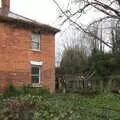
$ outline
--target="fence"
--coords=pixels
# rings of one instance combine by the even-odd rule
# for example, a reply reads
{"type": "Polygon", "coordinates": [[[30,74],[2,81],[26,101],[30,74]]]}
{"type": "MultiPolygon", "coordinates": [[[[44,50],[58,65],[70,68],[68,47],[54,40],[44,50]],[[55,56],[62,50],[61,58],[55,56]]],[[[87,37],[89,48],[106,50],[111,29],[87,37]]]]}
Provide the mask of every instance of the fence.
{"type": "Polygon", "coordinates": [[[94,73],[93,72],[86,77],[83,76],[78,74],[76,75],[57,75],[56,79],[57,87],[59,90],[63,90],[64,92],[68,91],[69,92],[80,92],[84,90],[84,91],[87,90],[99,91],[103,91],[104,89],[109,90],[119,89],[120,85],[120,80],[117,80],[108,78],[104,80],[102,78],[98,77],[94,77],[94,73]]]}

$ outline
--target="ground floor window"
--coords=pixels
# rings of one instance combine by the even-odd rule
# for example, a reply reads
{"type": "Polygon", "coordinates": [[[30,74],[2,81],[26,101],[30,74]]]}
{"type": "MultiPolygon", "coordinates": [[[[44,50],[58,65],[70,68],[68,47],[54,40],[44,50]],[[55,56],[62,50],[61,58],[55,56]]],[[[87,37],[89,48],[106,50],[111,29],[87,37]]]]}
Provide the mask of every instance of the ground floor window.
{"type": "Polygon", "coordinates": [[[32,65],[32,81],[33,85],[35,83],[40,83],[40,66],[38,65],[32,65]]]}

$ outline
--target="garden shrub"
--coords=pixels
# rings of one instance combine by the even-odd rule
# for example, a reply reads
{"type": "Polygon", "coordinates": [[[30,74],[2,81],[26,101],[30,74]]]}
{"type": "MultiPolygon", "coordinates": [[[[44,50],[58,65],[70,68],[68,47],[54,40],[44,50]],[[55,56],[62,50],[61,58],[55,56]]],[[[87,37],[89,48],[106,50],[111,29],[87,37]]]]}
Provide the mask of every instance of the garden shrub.
{"type": "Polygon", "coordinates": [[[25,86],[23,87],[24,91],[25,94],[38,95],[48,95],[49,93],[48,89],[47,89],[44,87],[35,87],[29,86],[25,86]]]}
{"type": "Polygon", "coordinates": [[[16,99],[14,100],[15,99],[8,101],[8,103],[6,107],[4,108],[3,109],[0,113],[0,120],[33,120],[35,106],[36,104],[34,101],[30,100],[18,100],[16,99]]]}
{"type": "Polygon", "coordinates": [[[120,97],[119,95],[109,94],[104,94],[93,97],[85,96],[78,94],[68,93],[70,94],[57,94],[45,96],[40,95],[36,96],[32,95],[25,95],[2,100],[0,102],[0,120],[119,120],[120,118],[120,97]]]}
{"type": "Polygon", "coordinates": [[[4,97],[9,97],[16,96],[20,95],[20,91],[18,91],[11,83],[7,88],[4,93],[4,97]]]}
{"type": "Polygon", "coordinates": [[[5,98],[17,96],[29,94],[34,95],[46,95],[44,96],[49,95],[49,93],[48,89],[47,89],[44,87],[33,87],[29,85],[21,87],[16,87],[12,85],[14,84],[10,84],[7,88],[4,93],[4,96],[5,98]]]}

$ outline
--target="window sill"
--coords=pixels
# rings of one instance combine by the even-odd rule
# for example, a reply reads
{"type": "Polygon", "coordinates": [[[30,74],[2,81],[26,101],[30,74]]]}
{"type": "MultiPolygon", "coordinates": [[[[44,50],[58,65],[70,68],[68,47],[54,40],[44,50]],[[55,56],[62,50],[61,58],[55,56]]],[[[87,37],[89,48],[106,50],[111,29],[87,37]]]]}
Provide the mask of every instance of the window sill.
{"type": "Polygon", "coordinates": [[[37,49],[31,49],[31,51],[36,52],[41,52],[41,50],[37,49]]]}
{"type": "Polygon", "coordinates": [[[42,87],[42,84],[41,86],[38,82],[38,84],[32,84],[31,87],[37,88],[42,87]]]}

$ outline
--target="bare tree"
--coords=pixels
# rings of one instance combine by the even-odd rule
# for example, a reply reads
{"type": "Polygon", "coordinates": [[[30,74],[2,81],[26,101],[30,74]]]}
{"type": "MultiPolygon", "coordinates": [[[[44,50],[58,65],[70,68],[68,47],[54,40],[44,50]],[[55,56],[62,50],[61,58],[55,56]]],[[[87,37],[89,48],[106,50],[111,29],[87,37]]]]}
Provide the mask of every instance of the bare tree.
{"type": "Polygon", "coordinates": [[[120,51],[120,20],[116,20],[115,22],[115,20],[111,22],[112,26],[111,33],[111,42],[113,46],[112,52],[115,54],[116,54],[116,51],[120,51]]]}
{"type": "MultiPolygon", "coordinates": [[[[101,25],[102,27],[102,23],[96,22],[97,23],[93,23],[88,26],[88,31],[96,35],[96,36],[100,36],[98,37],[102,39],[102,35],[103,33],[101,25]]],[[[104,51],[103,47],[104,49],[102,42],[98,40],[91,36],[88,36],[88,41],[90,41],[91,49],[97,49],[101,51],[104,51]]]]}
{"type": "MultiPolygon", "coordinates": [[[[57,1],[58,0],[53,0],[59,9],[61,13],[60,18],[63,18],[62,24],[68,22],[73,26],[79,31],[81,31],[84,33],[85,37],[84,39],[90,41],[92,46],[98,48],[99,48],[99,50],[103,51],[104,46],[106,46],[110,48],[114,53],[120,53],[120,29],[119,31],[120,22],[119,24],[120,18],[120,0],[69,0],[69,5],[68,3],[67,9],[64,10],[59,4],[57,1]],[[91,24],[84,26],[86,25],[83,25],[81,21],[80,22],[82,16],[89,14],[89,12],[90,10],[95,11],[93,10],[97,11],[98,15],[100,13],[102,13],[102,16],[98,16],[98,18],[94,20],[91,24]],[[70,5],[74,4],[75,6],[73,7],[70,5]],[[105,22],[107,22],[107,26],[106,24],[105,22]],[[108,31],[108,36],[107,34],[108,31]],[[110,38],[111,35],[111,40],[110,38]]],[[[103,84],[101,80],[101,87],[102,85],[103,84]]]]}
{"type": "MultiPolygon", "coordinates": [[[[104,17],[97,20],[98,21],[104,20],[105,19],[109,19],[111,18],[116,20],[120,20],[120,1],[118,0],[74,0],[74,3],[76,3],[78,7],[78,9],[74,10],[73,11],[71,7],[67,7],[67,10],[63,10],[57,2],[56,0],[53,0],[54,2],[57,6],[61,12],[61,16],[64,16],[65,17],[65,21],[64,19],[63,23],[67,21],[71,22],[71,24],[75,26],[78,30],[81,30],[88,35],[94,38],[94,40],[96,40],[100,41],[101,47],[102,49],[102,44],[106,45],[107,46],[112,49],[114,49],[114,48],[111,43],[110,45],[108,42],[107,42],[103,40],[101,36],[97,36],[95,33],[88,31],[87,27],[82,25],[82,24],[78,22],[78,21],[82,15],[87,14],[88,11],[92,9],[93,10],[97,10],[99,12],[104,14],[104,17]]],[[[119,52],[119,50],[117,49],[113,50],[119,52]]]]}
{"type": "Polygon", "coordinates": [[[62,41],[61,44],[57,43],[57,47],[58,45],[56,52],[57,52],[57,56],[56,57],[58,61],[59,65],[62,58],[63,52],[63,51],[67,51],[69,49],[73,49],[71,50],[78,48],[76,49],[80,48],[78,49],[83,52],[85,55],[86,56],[88,56],[90,53],[90,49],[89,42],[85,39],[87,39],[85,35],[82,31],[78,30],[71,26],[70,26],[67,28],[63,31],[62,30],[59,36],[59,41],[62,41]]]}
{"type": "Polygon", "coordinates": [[[67,75],[67,73],[70,74],[74,74],[79,73],[85,68],[86,60],[87,62],[87,57],[85,51],[77,46],[75,48],[69,47],[65,49],[64,49],[62,57],[61,66],[61,67],[65,74],[66,73],[67,75]]]}

